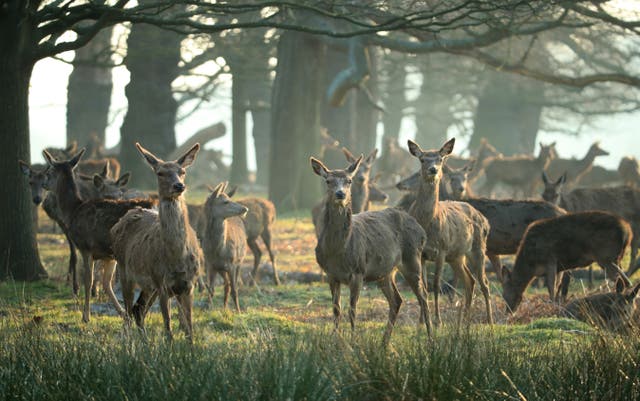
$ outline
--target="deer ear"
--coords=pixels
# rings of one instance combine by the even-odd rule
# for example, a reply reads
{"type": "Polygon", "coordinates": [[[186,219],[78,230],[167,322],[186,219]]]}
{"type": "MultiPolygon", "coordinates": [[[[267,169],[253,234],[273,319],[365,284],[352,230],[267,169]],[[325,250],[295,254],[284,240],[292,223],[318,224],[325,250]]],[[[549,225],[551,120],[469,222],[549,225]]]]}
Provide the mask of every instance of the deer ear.
{"type": "Polygon", "coordinates": [[[328,174],[329,170],[327,168],[320,160],[316,159],[313,157],[311,157],[310,160],[311,165],[314,172],[318,175],[324,178],[326,178],[328,174]]]}
{"type": "Polygon", "coordinates": [[[85,148],[82,148],[78,153],[69,160],[69,162],[72,168],[75,168],[82,157],[86,150],[85,148]]]}
{"type": "Polygon", "coordinates": [[[200,145],[201,144],[197,143],[175,162],[179,164],[184,168],[189,167],[195,160],[197,154],[200,148],[200,145]]]}
{"type": "Polygon", "coordinates": [[[423,152],[419,145],[415,142],[409,139],[407,142],[408,144],[408,148],[411,154],[416,157],[419,158],[422,154],[423,152]]]}
{"type": "Polygon", "coordinates": [[[545,171],[543,170],[541,174],[541,177],[544,184],[546,185],[550,182],[549,181],[548,177],[545,171]]]}
{"type": "Polygon", "coordinates": [[[109,176],[108,175],[110,167],[110,163],[108,159],[107,159],[105,163],[102,171],[100,174],[101,176],[105,178],[109,176]]]}
{"type": "Polygon", "coordinates": [[[228,186],[228,181],[224,181],[222,184],[221,192],[226,192],[226,190],[228,186]]]}
{"type": "Polygon", "coordinates": [[[146,161],[154,170],[156,169],[158,165],[161,160],[159,159],[149,151],[143,147],[137,142],[136,142],[135,146],[146,161]]]}
{"type": "Polygon", "coordinates": [[[211,192],[212,192],[210,196],[211,196],[214,198],[218,197],[223,191],[224,182],[221,182],[214,187],[211,192]]]}
{"type": "Polygon", "coordinates": [[[352,175],[357,171],[361,164],[363,159],[363,155],[361,153],[360,155],[351,165],[347,167],[345,171],[350,175],[352,175]]]}
{"type": "Polygon", "coordinates": [[[127,185],[130,179],[131,174],[130,172],[126,172],[116,181],[116,185],[120,187],[123,187],[127,185]]]}
{"type": "Polygon", "coordinates": [[[25,162],[21,160],[19,160],[20,170],[21,168],[22,173],[28,177],[31,175],[31,169],[28,163],[25,162]]]}
{"type": "Polygon", "coordinates": [[[348,162],[353,163],[356,159],[354,155],[345,147],[343,147],[342,150],[343,153],[348,162]]]}
{"type": "Polygon", "coordinates": [[[365,160],[366,164],[370,164],[375,160],[378,150],[376,147],[367,157],[365,160]]]}
{"type": "Polygon", "coordinates": [[[441,157],[447,156],[451,154],[453,150],[455,142],[455,138],[453,138],[448,141],[440,148],[439,153],[441,157]]]}
{"type": "Polygon", "coordinates": [[[559,176],[558,182],[557,180],[556,185],[560,185],[565,183],[567,178],[567,172],[565,172],[560,178],[559,176]]]}
{"type": "Polygon", "coordinates": [[[234,196],[237,191],[238,187],[239,186],[234,186],[228,191],[227,192],[227,196],[231,198],[232,197],[234,196]]]}
{"type": "Polygon", "coordinates": [[[628,298],[626,298],[630,301],[632,301],[637,297],[640,290],[640,283],[638,283],[628,295],[628,298]]]}
{"type": "Polygon", "coordinates": [[[93,183],[95,187],[99,189],[103,187],[104,185],[104,181],[103,177],[99,174],[94,174],[93,179],[93,183]]]}

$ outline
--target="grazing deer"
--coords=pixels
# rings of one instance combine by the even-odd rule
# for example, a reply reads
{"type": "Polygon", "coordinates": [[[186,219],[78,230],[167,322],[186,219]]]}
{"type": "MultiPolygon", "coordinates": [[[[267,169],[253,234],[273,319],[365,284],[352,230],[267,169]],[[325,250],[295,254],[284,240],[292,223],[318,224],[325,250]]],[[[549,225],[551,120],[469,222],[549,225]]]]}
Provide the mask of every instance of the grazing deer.
{"type": "Polygon", "coordinates": [[[205,224],[202,240],[206,269],[209,281],[210,301],[213,294],[214,278],[216,273],[220,273],[224,280],[224,308],[227,308],[230,292],[237,312],[240,311],[237,288],[240,265],[245,257],[247,237],[244,224],[241,218],[247,214],[248,208],[238,203],[231,201],[225,191],[228,183],[224,182],[217,185],[208,196],[204,206],[205,224]]]}
{"type": "Polygon", "coordinates": [[[587,154],[581,159],[566,159],[556,158],[551,161],[546,169],[546,174],[553,176],[560,176],[561,174],[565,174],[565,188],[573,188],[581,179],[585,175],[592,169],[594,161],[596,157],[609,155],[609,153],[600,147],[598,142],[594,142],[588,150],[587,154]]]}
{"type": "Polygon", "coordinates": [[[556,158],[555,146],[555,142],[549,145],[540,144],[540,152],[537,158],[526,155],[520,155],[505,157],[491,157],[485,160],[483,167],[485,174],[486,180],[481,190],[486,196],[491,196],[494,188],[498,183],[504,183],[514,188],[514,196],[519,188],[525,198],[533,195],[538,182],[536,178],[542,170],[546,169],[552,159],[556,158]]]}
{"type": "Polygon", "coordinates": [[[626,156],[621,159],[618,166],[618,173],[624,184],[625,185],[630,186],[636,188],[640,187],[640,167],[636,158],[630,156],[626,156]]]}
{"type": "Polygon", "coordinates": [[[488,282],[485,274],[484,259],[486,248],[486,242],[490,227],[486,218],[467,203],[452,201],[439,201],[439,193],[445,160],[453,150],[455,139],[451,139],[438,150],[423,151],[417,143],[408,140],[409,152],[421,162],[421,179],[416,199],[409,210],[426,232],[428,240],[424,252],[426,259],[435,262],[434,291],[436,314],[436,320],[440,322],[438,299],[440,290],[440,276],[445,261],[449,263],[457,276],[463,280],[465,288],[465,314],[468,318],[471,305],[475,283],[477,279],[484,297],[488,322],[493,323],[488,282]]]}
{"type": "Polygon", "coordinates": [[[551,202],[570,212],[576,212],[594,210],[607,211],[619,215],[631,224],[633,235],[631,242],[630,260],[628,273],[630,277],[636,270],[636,261],[640,244],[640,189],[624,186],[600,188],[578,188],[566,193],[562,191],[565,180],[564,175],[554,181],[550,180],[543,171],[542,178],[545,188],[542,196],[544,200],[551,202]]]}
{"type": "Polygon", "coordinates": [[[172,340],[170,308],[169,298],[176,296],[180,307],[180,323],[188,339],[192,342],[193,330],[192,323],[193,287],[203,264],[203,255],[195,232],[189,223],[186,203],[184,198],[186,169],[193,163],[200,147],[197,143],[183,155],[176,160],[166,162],[158,158],[136,142],[138,151],[157,176],[159,200],[158,211],[147,210],[138,208],[130,211],[111,229],[114,253],[121,268],[121,283],[127,316],[135,315],[137,325],[144,330],[144,322],[147,308],[158,295],[165,329],[168,339],[172,340]],[[134,309],[133,299],[136,284],[141,287],[142,291],[134,309]],[[143,297],[143,293],[150,298],[143,297]]]}
{"type": "Polygon", "coordinates": [[[636,307],[635,302],[640,290],[640,284],[637,284],[632,290],[627,293],[624,292],[625,288],[623,280],[616,280],[615,292],[593,295],[573,300],[564,307],[562,313],[566,317],[573,318],[590,324],[599,327],[616,331],[623,331],[631,328],[636,307]]]}
{"type": "Polygon", "coordinates": [[[83,322],[90,322],[90,307],[89,303],[93,281],[93,260],[99,260],[103,261],[103,285],[108,296],[118,312],[122,314],[123,310],[113,292],[111,285],[112,279],[115,272],[115,265],[109,232],[112,226],[130,209],[140,207],[151,208],[153,203],[149,200],[113,200],[103,199],[83,200],[80,196],[79,190],[73,172],[84,152],[82,148],[71,160],[58,161],[45,150],[43,154],[51,168],[49,178],[52,192],[55,196],[57,208],[59,208],[62,223],[66,229],[68,237],[81,253],[83,261],[85,300],[83,310],[83,322]]]}
{"type": "Polygon", "coordinates": [[[557,301],[557,290],[556,277],[559,272],[587,266],[596,261],[610,277],[621,277],[627,286],[631,283],[618,266],[631,239],[632,233],[629,224],[621,218],[610,213],[598,211],[591,211],[566,214],[562,216],[536,221],[527,228],[518,250],[513,270],[503,269],[503,296],[507,304],[507,312],[515,312],[522,300],[523,293],[534,278],[544,276],[551,301],[557,301]]]}
{"type": "Polygon", "coordinates": [[[315,251],[317,262],[327,275],[333,300],[334,325],[338,328],[341,313],[340,296],[340,284],[348,284],[350,291],[350,306],[349,315],[352,331],[355,327],[357,302],[364,282],[377,282],[389,305],[389,314],[387,327],[383,338],[386,344],[389,340],[401,305],[402,299],[395,282],[395,267],[397,266],[417,298],[420,306],[421,318],[430,334],[431,328],[426,297],[426,288],[422,280],[421,253],[427,239],[424,231],[416,221],[405,212],[391,208],[380,211],[372,211],[353,214],[351,207],[351,190],[352,180],[363,159],[362,155],[345,170],[330,170],[320,161],[312,157],[310,160],[314,173],[323,178],[326,184],[326,194],[319,218],[322,222],[315,251]]]}

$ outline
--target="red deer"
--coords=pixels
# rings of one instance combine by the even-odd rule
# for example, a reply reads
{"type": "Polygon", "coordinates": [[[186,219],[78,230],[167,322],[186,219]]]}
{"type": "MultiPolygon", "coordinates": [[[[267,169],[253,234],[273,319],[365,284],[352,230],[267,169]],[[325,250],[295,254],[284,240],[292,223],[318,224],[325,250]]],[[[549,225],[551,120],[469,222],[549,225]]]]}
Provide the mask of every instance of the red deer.
{"type": "Polygon", "coordinates": [[[562,174],[566,174],[565,188],[573,188],[581,179],[585,175],[592,169],[594,161],[596,157],[609,155],[609,153],[601,148],[600,147],[598,141],[592,144],[587,153],[582,159],[566,159],[556,158],[551,161],[546,169],[546,173],[551,176],[559,176],[562,174]]]}

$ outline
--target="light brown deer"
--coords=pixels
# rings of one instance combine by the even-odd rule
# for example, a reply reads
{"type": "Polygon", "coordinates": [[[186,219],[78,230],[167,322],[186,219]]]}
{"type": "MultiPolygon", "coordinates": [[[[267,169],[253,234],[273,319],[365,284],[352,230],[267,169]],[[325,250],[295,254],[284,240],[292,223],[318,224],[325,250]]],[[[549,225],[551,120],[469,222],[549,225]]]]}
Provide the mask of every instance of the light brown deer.
{"type": "Polygon", "coordinates": [[[566,214],[562,216],[536,221],[528,227],[520,244],[512,272],[504,268],[503,275],[503,296],[507,305],[507,313],[515,312],[521,302],[525,290],[535,277],[544,277],[551,301],[556,301],[558,295],[556,276],[562,271],[587,266],[594,262],[598,263],[611,278],[621,277],[627,286],[631,283],[618,266],[632,237],[631,229],[628,223],[621,218],[610,213],[598,211],[591,211],[566,214]]]}
{"type": "Polygon", "coordinates": [[[621,159],[618,166],[618,173],[624,184],[636,188],[640,187],[640,167],[636,158],[630,156],[626,156],[621,159]]]}
{"type": "Polygon", "coordinates": [[[519,189],[524,198],[533,196],[535,189],[538,184],[538,180],[539,172],[547,168],[552,159],[556,158],[555,146],[555,142],[549,145],[540,144],[540,151],[538,157],[534,157],[526,155],[521,155],[505,157],[493,157],[486,159],[483,165],[486,180],[480,191],[487,196],[491,196],[494,188],[499,183],[503,183],[508,185],[514,189],[514,198],[519,189]]]}
{"type": "Polygon", "coordinates": [[[238,295],[238,278],[240,267],[246,253],[247,235],[245,231],[245,225],[241,218],[247,214],[248,208],[236,202],[231,201],[225,191],[228,183],[224,182],[217,185],[208,196],[204,206],[205,216],[205,227],[202,240],[207,275],[209,280],[210,300],[213,294],[214,278],[216,273],[220,273],[224,280],[224,308],[227,308],[230,292],[236,311],[240,311],[238,295]]]}
{"type": "Polygon", "coordinates": [[[357,303],[364,282],[377,282],[389,304],[389,314],[387,327],[383,339],[386,344],[390,337],[401,305],[402,299],[395,282],[395,266],[398,268],[416,296],[420,306],[420,315],[430,335],[431,329],[426,294],[426,288],[422,280],[421,253],[426,240],[425,232],[416,221],[405,212],[391,208],[380,211],[370,211],[352,215],[351,202],[351,190],[352,180],[363,158],[362,154],[357,160],[344,170],[330,170],[320,161],[312,157],[310,160],[314,173],[322,177],[326,184],[324,203],[320,217],[322,224],[315,251],[317,262],[327,275],[333,300],[334,325],[338,328],[341,312],[340,297],[340,284],[348,284],[350,291],[350,304],[349,317],[352,330],[355,329],[357,303]]]}
{"type": "Polygon", "coordinates": [[[445,261],[449,263],[457,276],[462,279],[465,287],[465,316],[469,315],[476,279],[484,296],[488,323],[493,323],[488,282],[485,274],[484,259],[487,238],[490,228],[487,219],[479,212],[465,202],[439,201],[440,182],[442,178],[444,162],[453,149],[455,139],[451,139],[438,150],[422,150],[418,144],[409,139],[408,146],[411,154],[421,161],[421,179],[416,199],[408,211],[424,228],[428,239],[424,252],[426,259],[435,262],[434,291],[436,314],[436,319],[440,322],[438,299],[440,290],[440,276],[445,261]]]}
{"type": "Polygon", "coordinates": [[[137,325],[144,330],[144,321],[147,309],[158,295],[166,334],[172,340],[170,306],[170,298],[176,296],[180,307],[180,323],[188,339],[192,342],[193,335],[192,318],[193,296],[193,288],[203,264],[203,255],[195,232],[190,225],[184,195],[186,170],[194,161],[200,147],[197,143],[182,156],[174,161],[164,162],[136,142],[137,149],[157,176],[159,200],[158,211],[135,209],[128,212],[111,230],[114,252],[121,269],[120,277],[127,316],[135,315],[137,325]],[[133,297],[136,284],[142,288],[142,292],[136,303],[134,311],[133,297]]]}
{"type": "Polygon", "coordinates": [[[87,323],[90,319],[90,299],[93,282],[93,260],[99,260],[103,261],[103,285],[109,298],[118,312],[122,314],[123,310],[113,292],[111,285],[112,279],[115,272],[115,265],[109,232],[112,226],[129,210],[133,208],[143,207],[150,208],[154,204],[149,200],[109,200],[105,199],[83,200],[80,196],[73,171],[84,153],[84,148],[69,160],[57,161],[45,150],[43,154],[51,168],[49,178],[52,192],[56,198],[56,202],[61,214],[61,220],[67,231],[68,237],[81,253],[83,260],[83,269],[85,297],[83,311],[83,321],[87,323]]]}
{"type": "Polygon", "coordinates": [[[570,212],[576,212],[594,210],[608,211],[620,216],[630,223],[633,233],[631,244],[630,260],[628,273],[630,277],[637,269],[636,261],[640,244],[640,189],[624,186],[597,188],[577,188],[567,193],[563,193],[564,175],[554,181],[550,180],[543,171],[542,178],[545,188],[542,196],[544,200],[553,203],[570,212]]]}
{"type": "Polygon", "coordinates": [[[609,155],[609,153],[600,147],[598,142],[596,142],[591,145],[586,154],[582,159],[568,159],[556,158],[551,161],[545,170],[548,175],[556,177],[565,174],[565,188],[573,188],[581,179],[585,175],[592,169],[594,161],[596,157],[609,155]]]}
{"type": "Polygon", "coordinates": [[[636,299],[640,290],[640,284],[638,284],[629,292],[625,293],[624,281],[620,279],[616,281],[615,291],[607,293],[593,295],[573,300],[564,307],[562,314],[567,317],[577,319],[598,327],[616,331],[627,331],[633,324],[633,316],[636,310],[636,299]]]}

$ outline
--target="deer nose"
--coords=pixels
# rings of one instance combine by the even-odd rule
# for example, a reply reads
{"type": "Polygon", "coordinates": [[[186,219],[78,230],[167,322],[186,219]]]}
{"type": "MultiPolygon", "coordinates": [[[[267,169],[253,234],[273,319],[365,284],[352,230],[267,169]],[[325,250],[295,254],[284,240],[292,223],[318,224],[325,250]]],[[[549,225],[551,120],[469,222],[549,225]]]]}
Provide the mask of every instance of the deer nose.
{"type": "Polygon", "coordinates": [[[431,166],[430,168],[429,166],[428,172],[431,174],[436,174],[437,172],[437,168],[433,166],[431,166]]]}
{"type": "Polygon", "coordinates": [[[173,187],[174,191],[179,192],[183,192],[185,189],[185,185],[182,183],[176,183],[172,185],[174,186],[173,187]]]}
{"type": "Polygon", "coordinates": [[[346,195],[344,191],[340,190],[339,190],[335,192],[336,199],[341,200],[345,199],[346,195]]]}
{"type": "Polygon", "coordinates": [[[33,196],[33,201],[35,205],[39,205],[42,201],[42,198],[39,196],[35,196],[34,198],[33,196]]]}

